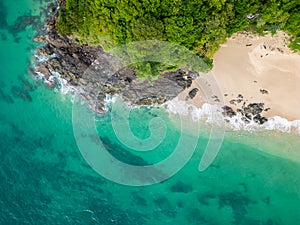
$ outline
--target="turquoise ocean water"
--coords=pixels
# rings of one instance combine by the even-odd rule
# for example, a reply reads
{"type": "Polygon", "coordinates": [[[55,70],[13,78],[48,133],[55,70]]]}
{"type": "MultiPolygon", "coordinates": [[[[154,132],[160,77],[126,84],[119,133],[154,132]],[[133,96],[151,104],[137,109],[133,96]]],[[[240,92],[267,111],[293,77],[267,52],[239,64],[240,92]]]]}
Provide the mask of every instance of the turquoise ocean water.
{"type": "MultiPolygon", "coordinates": [[[[198,165],[208,137],[204,126],[194,155],[184,168],[171,178],[161,183],[144,187],[133,187],[120,185],[107,180],[95,172],[83,158],[77,146],[72,127],[72,106],[71,97],[46,88],[32,79],[28,72],[28,67],[33,59],[34,50],[37,46],[32,40],[42,21],[42,9],[48,3],[35,0],[0,0],[0,108],[0,224],[90,224],[181,225],[224,225],[228,224],[267,225],[300,225],[300,171],[299,136],[277,132],[261,131],[255,133],[228,131],[217,158],[209,168],[203,172],[198,172],[198,165]],[[28,18],[34,22],[34,26],[26,26],[28,18]]],[[[125,162],[138,165],[147,162],[155,163],[170,154],[180,134],[175,124],[167,122],[167,136],[162,144],[164,151],[147,153],[144,159],[141,153],[136,154],[118,141],[111,124],[111,115],[107,114],[96,119],[98,135],[112,155],[125,162]]],[[[150,119],[158,114],[167,117],[166,111],[155,109],[134,109],[130,116],[132,132],[141,138],[149,137],[148,123],[150,119]]]]}

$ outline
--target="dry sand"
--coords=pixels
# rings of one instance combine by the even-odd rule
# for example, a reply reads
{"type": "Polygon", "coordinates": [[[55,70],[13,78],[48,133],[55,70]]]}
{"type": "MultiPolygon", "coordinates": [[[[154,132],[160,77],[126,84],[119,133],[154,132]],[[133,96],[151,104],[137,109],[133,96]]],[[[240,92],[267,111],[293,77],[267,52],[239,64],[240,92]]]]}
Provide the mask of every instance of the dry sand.
{"type": "MultiPolygon", "coordinates": [[[[265,103],[265,108],[271,109],[261,114],[267,117],[279,116],[291,120],[289,121],[300,119],[300,54],[294,53],[287,47],[288,37],[283,31],[274,36],[268,35],[260,37],[245,33],[238,33],[233,35],[218,51],[214,57],[214,66],[212,71],[222,95],[217,97],[223,98],[225,104],[235,109],[240,108],[243,103],[247,104],[252,103],[265,103]],[[240,93],[243,97],[243,102],[234,104],[230,103],[231,100],[236,99],[240,93]],[[269,93],[262,93],[261,90],[265,90],[269,93]]],[[[203,93],[199,91],[193,100],[187,100],[198,107],[202,105],[204,101],[203,93]]],[[[197,86],[195,82],[190,88],[179,96],[181,99],[185,99],[186,94],[193,88],[197,86]]]]}

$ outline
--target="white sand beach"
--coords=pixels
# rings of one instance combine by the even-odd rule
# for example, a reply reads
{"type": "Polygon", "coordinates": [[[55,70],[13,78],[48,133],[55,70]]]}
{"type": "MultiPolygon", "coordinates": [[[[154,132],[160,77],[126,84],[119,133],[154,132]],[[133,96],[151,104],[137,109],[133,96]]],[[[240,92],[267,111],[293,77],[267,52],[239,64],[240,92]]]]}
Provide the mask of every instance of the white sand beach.
{"type": "MultiPolygon", "coordinates": [[[[223,96],[218,96],[219,98],[223,97],[224,104],[236,109],[241,107],[241,104],[258,103],[264,103],[266,108],[271,108],[267,111],[263,111],[262,115],[268,117],[280,116],[291,121],[300,119],[300,54],[293,52],[287,47],[289,36],[283,32],[279,32],[274,36],[268,35],[260,37],[245,33],[239,33],[235,34],[223,44],[213,58],[214,66],[212,71],[216,81],[223,96]],[[236,100],[239,94],[243,96],[243,100],[239,103],[230,103],[231,100],[236,100]]],[[[199,107],[203,104],[203,96],[200,90],[193,100],[187,101],[199,107]]],[[[191,87],[179,96],[181,98],[198,85],[194,83],[191,87]]]]}

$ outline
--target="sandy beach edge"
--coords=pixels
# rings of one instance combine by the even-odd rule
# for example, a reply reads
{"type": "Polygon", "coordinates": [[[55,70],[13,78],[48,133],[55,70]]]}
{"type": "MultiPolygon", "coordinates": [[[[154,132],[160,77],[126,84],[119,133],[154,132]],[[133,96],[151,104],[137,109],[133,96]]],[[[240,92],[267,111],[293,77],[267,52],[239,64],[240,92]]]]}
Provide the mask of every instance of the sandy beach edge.
{"type": "Polygon", "coordinates": [[[265,128],[271,130],[278,130],[286,132],[295,131],[300,134],[300,54],[292,52],[288,47],[289,36],[285,33],[280,31],[275,35],[268,34],[264,36],[258,36],[244,32],[235,34],[222,45],[213,58],[214,65],[213,70],[206,76],[212,76],[220,94],[219,96],[207,96],[207,95],[197,80],[187,89],[178,95],[169,106],[169,110],[174,113],[187,113],[189,110],[194,118],[198,119],[208,115],[208,98],[213,98],[231,109],[235,114],[225,115],[225,119],[230,123],[232,128],[237,129],[244,129],[265,128]],[[261,124],[245,120],[245,109],[250,104],[260,104],[261,108],[260,116],[268,119],[261,124]],[[194,89],[194,93],[190,92],[194,89]]]}

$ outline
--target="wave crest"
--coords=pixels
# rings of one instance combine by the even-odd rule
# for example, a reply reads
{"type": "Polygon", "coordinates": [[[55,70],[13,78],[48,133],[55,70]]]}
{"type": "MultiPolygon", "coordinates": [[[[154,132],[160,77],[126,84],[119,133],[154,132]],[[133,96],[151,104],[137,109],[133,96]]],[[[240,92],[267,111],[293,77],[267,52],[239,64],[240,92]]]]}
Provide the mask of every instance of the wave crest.
{"type": "MultiPolygon", "coordinates": [[[[242,115],[238,114],[232,117],[223,116],[224,121],[227,121],[226,126],[232,129],[237,130],[241,130],[254,131],[258,129],[277,130],[283,132],[295,132],[300,135],[300,120],[296,120],[290,121],[288,119],[277,116],[272,117],[268,118],[268,121],[263,124],[258,124],[252,119],[248,121],[245,121],[242,115]]],[[[186,115],[190,114],[194,121],[201,120],[211,123],[215,122],[211,112],[218,111],[224,111],[221,107],[215,105],[211,105],[205,102],[200,109],[194,105],[182,100],[176,98],[164,104],[169,113],[186,115]]]]}

